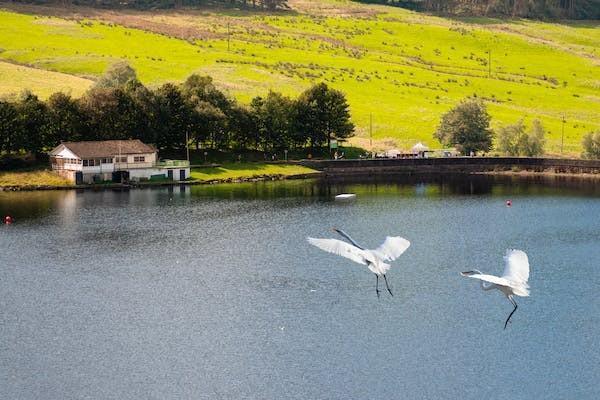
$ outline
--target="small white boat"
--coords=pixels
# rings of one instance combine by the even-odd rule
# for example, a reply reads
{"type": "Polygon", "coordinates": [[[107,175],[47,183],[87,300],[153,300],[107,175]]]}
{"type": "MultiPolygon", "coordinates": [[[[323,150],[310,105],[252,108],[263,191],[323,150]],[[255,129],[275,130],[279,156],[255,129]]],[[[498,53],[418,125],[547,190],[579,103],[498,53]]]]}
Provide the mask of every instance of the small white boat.
{"type": "Polygon", "coordinates": [[[346,194],[340,194],[335,196],[335,200],[338,201],[346,201],[353,200],[356,198],[356,194],[348,193],[344,193],[346,194]]]}

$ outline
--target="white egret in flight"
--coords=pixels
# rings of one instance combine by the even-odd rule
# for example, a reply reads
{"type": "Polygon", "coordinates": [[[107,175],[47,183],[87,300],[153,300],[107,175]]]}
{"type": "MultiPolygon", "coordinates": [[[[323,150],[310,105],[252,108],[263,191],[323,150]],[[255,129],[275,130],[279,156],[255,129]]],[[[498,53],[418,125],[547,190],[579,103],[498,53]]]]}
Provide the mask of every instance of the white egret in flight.
{"type": "Polygon", "coordinates": [[[328,239],[308,238],[309,243],[325,251],[345,257],[353,261],[367,266],[376,276],[376,291],[378,298],[380,294],[378,287],[379,276],[383,276],[388,292],[393,296],[387,281],[386,274],[391,266],[385,261],[393,261],[405,252],[410,245],[409,241],[401,237],[387,237],[383,244],[376,249],[372,250],[365,249],[359,245],[347,234],[342,230],[334,228],[333,230],[349,241],[351,244],[335,239],[328,239]]]}
{"type": "Polygon", "coordinates": [[[529,296],[529,287],[528,283],[529,275],[529,261],[526,253],[520,250],[507,250],[505,257],[504,255],[505,265],[504,273],[502,277],[484,274],[477,270],[474,270],[460,273],[464,276],[480,280],[481,288],[484,290],[496,289],[502,292],[515,307],[506,320],[504,327],[505,330],[510,319],[518,307],[512,296],[520,296],[525,297],[529,296]]]}

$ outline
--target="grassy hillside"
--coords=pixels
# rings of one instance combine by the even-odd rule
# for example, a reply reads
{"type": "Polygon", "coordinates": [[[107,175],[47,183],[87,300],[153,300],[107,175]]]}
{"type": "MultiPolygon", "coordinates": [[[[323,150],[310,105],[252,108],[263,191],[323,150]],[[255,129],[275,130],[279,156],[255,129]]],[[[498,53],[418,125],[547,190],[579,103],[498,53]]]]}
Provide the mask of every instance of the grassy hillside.
{"type": "Polygon", "coordinates": [[[44,98],[57,91],[62,91],[77,96],[82,95],[93,82],[90,80],[67,74],[52,72],[4,62],[0,62],[0,94],[17,93],[26,88],[44,98]]]}
{"type": "MultiPolygon", "coordinates": [[[[563,113],[565,118],[565,153],[579,154],[581,136],[587,131],[600,128],[600,22],[554,24],[519,20],[506,22],[492,19],[445,19],[388,7],[359,5],[343,0],[291,0],[292,12],[272,14],[231,11],[196,10],[151,12],[116,12],[82,9],[65,10],[31,7],[0,11],[0,59],[87,78],[97,76],[112,62],[123,58],[129,61],[144,82],[151,85],[180,80],[193,72],[209,73],[227,90],[242,101],[272,89],[294,95],[314,82],[323,81],[347,93],[359,136],[354,143],[368,147],[369,115],[373,115],[373,136],[377,148],[409,147],[418,140],[439,147],[431,137],[441,115],[463,98],[474,94],[487,100],[495,124],[513,122],[520,118],[541,118],[549,132],[548,151],[559,153],[563,113]]],[[[82,85],[64,82],[78,94],[82,85]]],[[[57,76],[48,80],[48,88],[55,88],[57,76]]],[[[10,88],[0,87],[3,92],[14,89],[15,83],[10,88]]]]}

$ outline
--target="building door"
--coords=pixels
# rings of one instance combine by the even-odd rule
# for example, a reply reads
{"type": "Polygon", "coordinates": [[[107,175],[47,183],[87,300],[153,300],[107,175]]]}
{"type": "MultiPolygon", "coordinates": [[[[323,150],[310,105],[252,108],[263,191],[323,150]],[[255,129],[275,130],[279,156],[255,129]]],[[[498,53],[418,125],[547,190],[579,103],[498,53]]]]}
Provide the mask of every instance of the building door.
{"type": "Polygon", "coordinates": [[[168,179],[173,180],[174,176],[173,174],[173,170],[168,170],[168,179]]]}
{"type": "Polygon", "coordinates": [[[75,174],[75,181],[76,185],[80,185],[83,184],[83,173],[80,171],[76,171],[75,174]]]}
{"type": "Polygon", "coordinates": [[[180,171],[180,175],[179,180],[182,181],[186,179],[186,171],[185,169],[181,169],[180,171]]]}

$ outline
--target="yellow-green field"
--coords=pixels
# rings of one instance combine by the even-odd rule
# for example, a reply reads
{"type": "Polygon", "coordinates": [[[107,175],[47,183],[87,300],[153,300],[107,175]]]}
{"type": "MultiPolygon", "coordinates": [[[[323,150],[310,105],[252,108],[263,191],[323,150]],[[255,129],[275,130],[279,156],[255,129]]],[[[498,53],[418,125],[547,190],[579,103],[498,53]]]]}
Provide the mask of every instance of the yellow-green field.
{"type": "Polygon", "coordinates": [[[59,176],[53,172],[44,170],[42,171],[16,172],[0,172],[0,187],[14,187],[37,186],[72,186],[71,182],[59,176]]]}
{"type": "Polygon", "coordinates": [[[0,94],[17,94],[24,89],[28,89],[37,94],[41,97],[45,98],[58,91],[69,93],[77,98],[84,93],[94,81],[72,75],[33,68],[4,62],[0,62],[0,94]]]}
{"type": "Polygon", "coordinates": [[[193,169],[191,173],[192,180],[206,181],[249,178],[267,175],[278,175],[287,176],[314,173],[318,171],[300,165],[282,164],[245,163],[232,163],[230,164],[225,164],[219,167],[203,168],[193,169]]]}
{"type": "MultiPolygon", "coordinates": [[[[180,81],[193,72],[211,74],[228,93],[244,102],[271,89],[294,95],[313,83],[323,81],[347,94],[358,135],[352,143],[369,148],[369,119],[372,114],[374,147],[407,149],[419,140],[439,149],[432,136],[441,115],[464,97],[476,95],[487,100],[494,124],[511,123],[522,117],[527,120],[540,117],[548,131],[547,152],[559,153],[564,115],[564,154],[578,155],[581,149],[580,141],[583,133],[600,128],[600,21],[549,23],[522,20],[504,21],[483,18],[463,20],[439,18],[390,7],[362,5],[343,0],[291,0],[292,12],[271,14],[236,11],[192,10],[143,12],[133,11],[118,12],[84,9],[52,9],[40,7],[11,5],[12,11],[0,11],[0,59],[86,78],[99,76],[109,64],[121,59],[129,60],[145,84],[156,85],[168,81],[180,81]]],[[[28,81],[14,81],[8,89],[0,85],[1,92],[28,87],[28,81]]],[[[48,88],[32,88],[44,95],[57,86],[54,76],[48,80],[48,88]]],[[[77,83],[64,84],[79,94],[84,86],[77,83]]]]}

